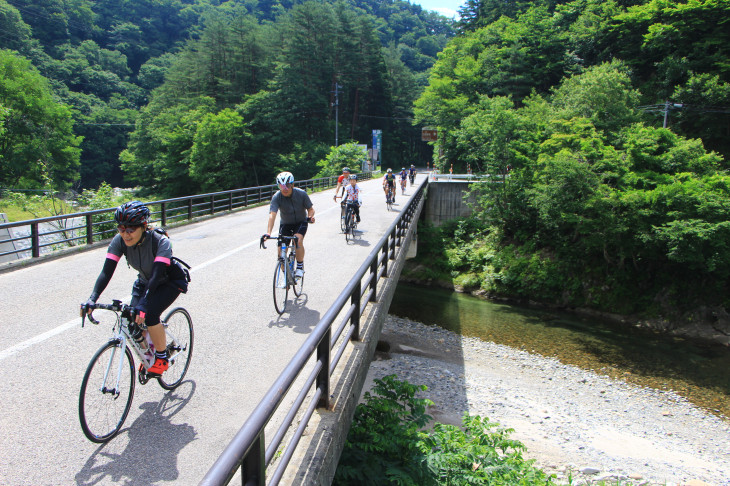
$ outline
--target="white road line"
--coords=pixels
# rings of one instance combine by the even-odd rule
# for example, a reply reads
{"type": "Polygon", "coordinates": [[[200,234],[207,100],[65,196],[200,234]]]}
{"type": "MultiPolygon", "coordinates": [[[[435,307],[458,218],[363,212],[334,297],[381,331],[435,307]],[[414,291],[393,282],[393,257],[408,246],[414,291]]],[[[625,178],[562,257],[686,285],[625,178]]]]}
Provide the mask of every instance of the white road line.
{"type": "MultiPolygon", "coordinates": [[[[74,319],[48,331],[13,346],[4,350],[0,351],[0,361],[17,354],[22,351],[34,345],[42,342],[66,331],[78,325],[80,318],[74,318],[74,319]]],[[[255,244],[259,243],[258,239],[255,240],[229,251],[190,269],[191,272],[199,270],[222,260],[255,244]]],[[[339,205],[326,210],[317,212],[315,216],[328,213],[336,209],[340,209],[339,205]]],[[[124,301],[128,301],[132,296],[128,296],[124,301]]]]}

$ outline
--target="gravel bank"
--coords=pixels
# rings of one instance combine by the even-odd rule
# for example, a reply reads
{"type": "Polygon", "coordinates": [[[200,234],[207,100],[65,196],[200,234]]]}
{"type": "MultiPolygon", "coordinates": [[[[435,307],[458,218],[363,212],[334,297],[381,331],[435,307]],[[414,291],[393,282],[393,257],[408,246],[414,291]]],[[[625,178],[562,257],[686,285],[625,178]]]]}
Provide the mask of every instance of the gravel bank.
{"type": "Polygon", "coordinates": [[[663,485],[703,485],[730,486],[730,422],[705,412],[673,393],[640,387],[561,363],[557,360],[474,338],[463,337],[444,329],[389,316],[380,339],[391,347],[388,352],[377,352],[369,371],[367,390],[374,379],[395,373],[400,379],[429,387],[423,396],[436,403],[429,412],[438,422],[460,424],[463,412],[485,417],[515,431],[511,436],[527,446],[526,457],[535,459],[538,466],[558,477],[559,482],[567,484],[570,475],[574,484],[592,484],[602,480],[610,484],[663,485]]]}

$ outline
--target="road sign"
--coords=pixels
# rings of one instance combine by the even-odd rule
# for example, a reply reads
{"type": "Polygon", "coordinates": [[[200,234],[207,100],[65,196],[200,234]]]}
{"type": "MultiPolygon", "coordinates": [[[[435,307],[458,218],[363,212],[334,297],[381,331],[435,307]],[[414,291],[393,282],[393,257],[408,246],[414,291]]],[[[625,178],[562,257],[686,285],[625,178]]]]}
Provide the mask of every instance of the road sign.
{"type": "Polygon", "coordinates": [[[438,137],[438,130],[436,129],[424,129],[426,128],[422,129],[422,141],[437,141],[438,137]]]}

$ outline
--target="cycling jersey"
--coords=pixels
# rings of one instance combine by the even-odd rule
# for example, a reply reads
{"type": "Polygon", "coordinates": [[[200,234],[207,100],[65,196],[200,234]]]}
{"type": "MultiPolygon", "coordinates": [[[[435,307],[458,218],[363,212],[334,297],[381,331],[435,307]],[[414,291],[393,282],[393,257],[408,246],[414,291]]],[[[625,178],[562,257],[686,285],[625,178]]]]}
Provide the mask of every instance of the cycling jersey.
{"type": "Polygon", "coordinates": [[[383,180],[384,182],[385,183],[389,185],[394,185],[396,177],[395,174],[390,173],[385,175],[383,180]]]}
{"type": "Polygon", "coordinates": [[[307,210],[313,207],[311,200],[306,192],[299,188],[293,188],[291,196],[287,197],[282,195],[281,191],[278,191],[272,198],[270,206],[270,212],[275,212],[279,211],[282,224],[291,224],[305,222],[307,218],[307,210]]]}
{"type": "Polygon", "coordinates": [[[147,313],[145,320],[147,325],[157,325],[160,321],[160,313],[182,292],[186,292],[187,286],[183,289],[175,282],[171,285],[165,285],[170,289],[157,295],[156,291],[161,285],[169,282],[167,271],[171,263],[172,249],[169,239],[149,228],[138,243],[131,247],[127,247],[120,234],[115,235],[109,245],[104,266],[96,281],[90,300],[96,302],[99,296],[107,286],[123,254],[131,267],[140,273],[133,287],[133,297],[131,305],[139,310],[147,313]]]}
{"type": "Polygon", "coordinates": [[[359,185],[352,186],[351,184],[345,186],[345,190],[347,194],[346,198],[346,202],[355,202],[359,205],[363,204],[362,203],[361,196],[361,190],[359,185]]]}
{"type": "Polygon", "coordinates": [[[408,175],[406,171],[405,170],[400,172],[400,177],[402,181],[404,181],[406,180],[408,175]]]}

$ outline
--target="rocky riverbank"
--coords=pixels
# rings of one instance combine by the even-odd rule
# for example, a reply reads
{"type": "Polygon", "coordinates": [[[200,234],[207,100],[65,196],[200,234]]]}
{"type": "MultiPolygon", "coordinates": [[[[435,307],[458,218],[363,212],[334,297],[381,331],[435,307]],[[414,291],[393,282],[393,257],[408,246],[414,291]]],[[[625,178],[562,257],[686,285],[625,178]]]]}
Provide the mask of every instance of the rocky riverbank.
{"type": "Polygon", "coordinates": [[[696,407],[674,393],[635,386],[538,355],[474,338],[464,337],[443,329],[389,316],[381,335],[382,346],[370,368],[366,390],[374,379],[393,374],[411,383],[427,385],[428,391],[422,395],[436,403],[429,412],[438,422],[460,424],[462,414],[480,415],[516,431],[511,435],[527,447],[526,457],[536,460],[538,466],[557,477],[562,484],[593,484],[599,482],[644,485],[701,485],[730,486],[730,420],[719,418],[696,407]]]}

